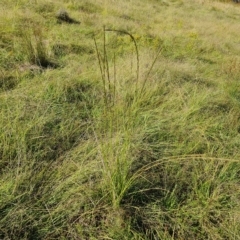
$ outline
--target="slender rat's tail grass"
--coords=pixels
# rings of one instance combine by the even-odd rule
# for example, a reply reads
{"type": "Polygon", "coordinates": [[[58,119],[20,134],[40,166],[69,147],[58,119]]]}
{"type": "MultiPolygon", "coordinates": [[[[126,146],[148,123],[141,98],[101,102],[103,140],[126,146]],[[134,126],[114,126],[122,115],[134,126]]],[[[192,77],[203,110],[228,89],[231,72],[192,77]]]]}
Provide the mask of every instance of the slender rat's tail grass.
{"type": "MultiPolygon", "coordinates": [[[[133,156],[131,156],[131,142],[138,126],[140,109],[140,101],[144,96],[145,86],[158,57],[161,52],[161,47],[158,52],[147,73],[143,81],[140,81],[140,59],[137,41],[132,34],[126,31],[106,28],[104,26],[103,33],[103,46],[101,46],[102,52],[95,37],[94,41],[98,64],[100,70],[102,86],[104,111],[93,127],[98,148],[99,157],[102,164],[104,187],[104,192],[107,188],[113,207],[118,207],[124,196],[131,187],[135,180],[139,177],[139,173],[134,174],[130,174],[131,167],[133,160],[133,156]],[[114,33],[123,34],[130,38],[134,46],[136,59],[136,67],[135,78],[133,81],[133,92],[131,97],[124,97],[118,94],[117,78],[116,73],[116,53],[113,54],[113,60],[110,61],[106,38],[106,33],[114,33]],[[113,75],[110,71],[110,65],[113,66],[113,75]],[[103,127],[98,126],[103,125],[103,127]]],[[[127,93],[129,86],[126,85],[124,89],[127,93]]]]}

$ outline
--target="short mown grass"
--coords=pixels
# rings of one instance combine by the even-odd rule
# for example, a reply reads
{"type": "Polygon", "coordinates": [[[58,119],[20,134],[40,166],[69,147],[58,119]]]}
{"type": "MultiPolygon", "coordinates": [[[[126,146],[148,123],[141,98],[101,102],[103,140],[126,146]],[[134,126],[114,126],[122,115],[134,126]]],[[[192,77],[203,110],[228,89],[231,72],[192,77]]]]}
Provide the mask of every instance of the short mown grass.
{"type": "Polygon", "coordinates": [[[0,206],[0,239],[144,239],[203,239],[240,239],[240,192],[239,188],[240,158],[240,86],[239,5],[230,1],[202,1],[198,0],[152,1],[137,0],[133,2],[104,0],[64,1],[52,2],[41,0],[35,4],[22,0],[18,1],[2,1],[0,5],[0,206]],[[55,13],[63,8],[78,24],[58,23],[55,13]]]}

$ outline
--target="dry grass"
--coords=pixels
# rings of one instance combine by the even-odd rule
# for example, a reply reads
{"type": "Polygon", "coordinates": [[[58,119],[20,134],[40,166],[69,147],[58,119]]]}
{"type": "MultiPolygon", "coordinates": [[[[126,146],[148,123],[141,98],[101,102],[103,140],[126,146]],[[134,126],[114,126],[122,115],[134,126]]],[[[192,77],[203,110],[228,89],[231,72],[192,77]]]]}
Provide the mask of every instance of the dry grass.
{"type": "Polygon", "coordinates": [[[1,1],[0,10],[0,187],[0,239],[190,239],[239,239],[240,226],[239,221],[239,183],[240,85],[239,5],[229,1],[185,0],[159,1],[155,0],[117,1],[110,0],[56,1],[39,0],[35,3],[20,1],[1,1]],[[56,15],[60,9],[65,9],[71,18],[81,24],[58,23],[56,15]],[[131,38],[136,40],[139,56],[136,56],[136,46],[131,38]],[[103,32],[103,26],[112,31],[103,32]],[[24,31],[27,25],[30,31],[24,31]],[[96,54],[95,38],[98,50],[96,54]],[[45,59],[50,64],[43,64],[45,59]]]}

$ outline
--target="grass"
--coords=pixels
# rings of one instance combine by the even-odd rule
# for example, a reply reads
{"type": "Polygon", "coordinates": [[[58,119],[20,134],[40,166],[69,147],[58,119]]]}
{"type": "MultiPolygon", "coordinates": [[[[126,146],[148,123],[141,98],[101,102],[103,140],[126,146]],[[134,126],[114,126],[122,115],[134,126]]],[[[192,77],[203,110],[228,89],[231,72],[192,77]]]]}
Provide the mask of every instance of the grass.
{"type": "Polygon", "coordinates": [[[34,4],[20,0],[16,1],[3,1],[0,5],[0,189],[0,239],[189,239],[239,239],[240,232],[239,149],[240,118],[239,71],[240,60],[239,31],[239,5],[230,1],[202,1],[198,0],[152,1],[137,0],[133,2],[125,1],[114,2],[108,1],[58,1],[58,3],[40,0],[34,4]],[[69,16],[81,24],[58,23],[56,16],[59,9],[66,9],[69,16]]]}

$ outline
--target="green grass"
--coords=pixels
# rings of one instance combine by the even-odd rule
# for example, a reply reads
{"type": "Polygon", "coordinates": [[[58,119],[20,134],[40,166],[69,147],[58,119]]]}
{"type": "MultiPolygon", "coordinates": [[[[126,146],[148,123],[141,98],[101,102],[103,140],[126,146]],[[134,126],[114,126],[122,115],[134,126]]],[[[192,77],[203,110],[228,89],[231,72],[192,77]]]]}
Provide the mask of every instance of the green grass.
{"type": "Polygon", "coordinates": [[[240,166],[240,84],[239,5],[230,1],[184,0],[161,1],[151,0],[122,1],[114,2],[107,0],[62,1],[55,2],[43,0],[32,2],[23,0],[15,1],[8,0],[0,3],[0,206],[0,239],[9,240],[30,239],[164,239],[203,239],[240,239],[240,184],[239,180],[240,166]],[[59,9],[66,9],[70,17],[82,23],[78,24],[58,23],[56,16],[59,9]]]}

